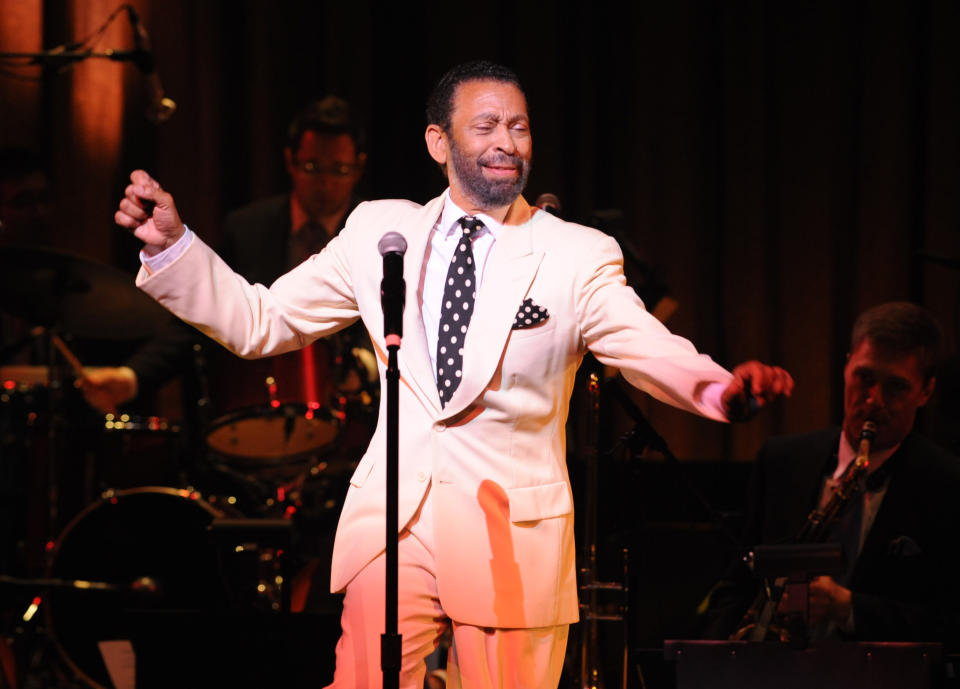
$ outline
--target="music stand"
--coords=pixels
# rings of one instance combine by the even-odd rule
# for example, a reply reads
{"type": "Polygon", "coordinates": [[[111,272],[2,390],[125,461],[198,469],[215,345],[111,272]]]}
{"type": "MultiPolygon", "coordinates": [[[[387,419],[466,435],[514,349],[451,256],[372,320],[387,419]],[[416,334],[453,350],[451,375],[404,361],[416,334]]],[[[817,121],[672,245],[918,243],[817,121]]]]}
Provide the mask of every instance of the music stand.
{"type": "Polygon", "coordinates": [[[816,543],[810,544],[757,545],[753,551],[753,568],[756,576],[776,579],[772,596],[779,598],[786,592],[787,598],[780,610],[784,618],[784,626],[788,630],[791,645],[796,648],[805,648],[809,640],[807,621],[809,617],[809,582],[813,577],[824,575],[837,576],[845,571],[842,547],[839,543],[816,543]]]}
{"type": "Polygon", "coordinates": [[[808,689],[812,687],[820,689],[926,689],[935,685],[934,680],[942,658],[942,646],[936,643],[847,642],[835,641],[815,642],[803,649],[792,648],[789,644],[740,641],[707,641],[667,640],[664,645],[665,658],[676,662],[676,689],[808,689]]]}

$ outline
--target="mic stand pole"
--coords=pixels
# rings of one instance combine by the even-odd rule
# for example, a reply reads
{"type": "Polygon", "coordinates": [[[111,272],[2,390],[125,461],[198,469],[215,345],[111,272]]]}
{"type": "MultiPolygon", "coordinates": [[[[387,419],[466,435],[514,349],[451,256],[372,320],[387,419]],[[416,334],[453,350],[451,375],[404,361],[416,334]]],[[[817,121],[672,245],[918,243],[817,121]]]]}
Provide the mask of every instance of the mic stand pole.
{"type": "Polygon", "coordinates": [[[388,345],[388,366],[386,372],[387,393],[386,480],[386,553],[385,632],[381,638],[381,665],[384,689],[397,689],[399,685],[399,675],[402,653],[402,637],[398,632],[398,478],[398,436],[399,376],[398,361],[399,337],[397,343],[388,345]]]}
{"type": "Polygon", "coordinates": [[[402,637],[398,632],[398,576],[399,446],[398,442],[399,384],[398,350],[401,344],[405,295],[405,284],[403,278],[403,255],[407,247],[405,239],[397,232],[388,232],[379,240],[378,249],[383,258],[384,270],[381,286],[381,300],[384,316],[384,336],[389,359],[385,376],[387,389],[386,408],[386,448],[385,583],[385,630],[381,637],[381,665],[384,689],[398,689],[402,657],[402,637]]]}

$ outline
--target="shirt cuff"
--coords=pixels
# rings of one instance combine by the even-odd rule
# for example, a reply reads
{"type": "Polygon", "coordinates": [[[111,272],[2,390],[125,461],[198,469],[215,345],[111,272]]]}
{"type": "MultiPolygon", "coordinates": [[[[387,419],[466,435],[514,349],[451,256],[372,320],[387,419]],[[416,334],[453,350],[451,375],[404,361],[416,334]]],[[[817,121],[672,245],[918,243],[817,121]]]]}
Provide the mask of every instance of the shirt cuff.
{"type": "Polygon", "coordinates": [[[722,395],[728,384],[719,382],[711,382],[704,387],[701,393],[700,400],[702,405],[718,413],[720,417],[726,418],[726,413],[722,405],[722,395]]]}
{"type": "Polygon", "coordinates": [[[181,256],[189,246],[192,241],[194,234],[189,228],[185,226],[185,232],[173,245],[153,256],[147,256],[141,249],[140,254],[141,262],[149,274],[155,273],[171,263],[181,256]]]}

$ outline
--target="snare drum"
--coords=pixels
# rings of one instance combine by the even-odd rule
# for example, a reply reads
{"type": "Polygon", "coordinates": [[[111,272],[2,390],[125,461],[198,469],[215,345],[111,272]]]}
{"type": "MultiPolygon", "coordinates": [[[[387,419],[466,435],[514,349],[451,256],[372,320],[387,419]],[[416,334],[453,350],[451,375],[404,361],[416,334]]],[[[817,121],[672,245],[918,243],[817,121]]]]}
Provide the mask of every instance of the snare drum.
{"type": "Polygon", "coordinates": [[[109,592],[68,589],[54,589],[48,594],[47,613],[51,632],[62,657],[83,681],[94,687],[113,687],[97,645],[99,641],[131,639],[136,632],[131,611],[160,611],[207,610],[223,605],[223,595],[216,549],[210,541],[207,528],[220,513],[192,491],[158,487],[144,487],[109,494],[80,513],[66,528],[56,544],[50,574],[55,578],[110,583],[120,590],[109,592]]]}
{"type": "Polygon", "coordinates": [[[211,389],[219,392],[220,413],[206,431],[206,445],[228,466],[261,480],[288,479],[302,471],[303,463],[326,451],[333,443],[339,432],[339,420],[328,410],[330,395],[329,353],[325,343],[317,342],[307,348],[270,358],[250,361],[215,356],[211,358],[211,389]]]}
{"type": "Polygon", "coordinates": [[[338,422],[327,409],[313,409],[303,404],[287,403],[274,406],[262,406],[248,407],[226,415],[215,421],[207,435],[207,444],[212,450],[228,457],[270,464],[292,459],[302,458],[321,451],[332,443],[338,433],[338,422]]]}

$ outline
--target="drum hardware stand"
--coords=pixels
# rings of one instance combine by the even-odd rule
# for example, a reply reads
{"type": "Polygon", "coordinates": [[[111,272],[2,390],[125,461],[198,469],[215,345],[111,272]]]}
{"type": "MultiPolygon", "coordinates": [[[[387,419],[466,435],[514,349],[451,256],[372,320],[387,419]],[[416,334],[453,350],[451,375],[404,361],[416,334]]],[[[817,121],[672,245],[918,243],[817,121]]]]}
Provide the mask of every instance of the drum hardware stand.
{"type": "MultiPolygon", "coordinates": [[[[268,407],[272,409],[278,409],[282,406],[278,398],[278,385],[275,376],[266,376],[264,383],[266,388],[268,407]]],[[[284,440],[288,441],[290,437],[293,433],[296,421],[294,416],[287,409],[284,415],[284,440]]],[[[307,410],[308,418],[312,417],[314,409],[319,407],[319,403],[308,403],[308,408],[307,410]]]]}
{"type": "Polygon", "coordinates": [[[587,435],[591,440],[586,451],[586,507],[584,515],[584,547],[578,572],[578,586],[580,597],[580,613],[581,625],[579,649],[579,689],[602,689],[604,682],[600,668],[598,622],[619,622],[622,628],[622,649],[621,688],[627,689],[629,639],[628,618],[628,598],[629,592],[628,565],[629,555],[627,547],[622,550],[622,582],[606,582],[598,580],[597,556],[597,510],[599,490],[599,471],[598,458],[600,390],[599,378],[596,373],[591,373],[588,381],[589,407],[587,435]],[[599,598],[602,592],[619,593],[619,602],[601,607],[599,598]]]}
{"type": "Polygon", "coordinates": [[[86,681],[76,674],[76,670],[57,649],[57,641],[51,631],[49,620],[44,624],[44,615],[36,615],[51,590],[73,591],[83,595],[106,595],[131,594],[139,596],[154,596],[158,591],[157,582],[148,576],[140,577],[127,584],[119,584],[103,581],[79,580],[53,577],[35,578],[24,578],[0,575],[0,591],[4,586],[36,592],[25,611],[19,614],[14,634],[25,646],[23,669],[21,673],[16,673],[16,666],[9,668],[11,679],[4,677],[3,667],[0,667],[0,689],[22,687],[26,689],[45,689],[54,687],[68,689],[91,686],[86,681]],[[23,682],[17,684],[18,675],[23,682]]]}
{"type": "Polygon", "coordinates": [[[291,596],[290,585],[292,581],[288,554],[293,542],[293,523],[285,519],[245,519],[215,518],[208,528],[211,538],[224,552],[231,551],[238,554],[251,551],[257,555],[255,600],[264,600],[270,609],[277,612],[289,613],[291,596]]]}
{"type": "Polygon", "coordinates": [[[278,389],[276,378],[272,375],[266,377],[264,380],[265,390],[267,397],[267,405],[271,408],[278,408],[280,405],[277,395],[278,389]]]}
{"type": "MultiPolygon", "coordinates": [[[[59,462],[62,420],[61,413],[64,390],[64,360],[79,377],[83,375],[82,364],[59,335],[56,326],[34,326],[25,339],[14,343],[14,349],[5,348],[2,355],[7,356],[34,338],[42,338],[41,351],[47,362],[45,386],[49,392],[47,403],[48,421],[46,455],[46,523],[41,531],[43,542],[42,564],[46,571],[53,566],[54,540],[59,531],[60,509],[59,462]]],[[[55,642],[48,628],[37,614],[46,597],[45,592],[52,588],[71,588],[77,590],[108,590],[111,585],[105,582],[62,580],[58,579],[13,577],[0,575],[0,586],[5,585],[36,590],[30,603],[17,617],[15,636],[25,639],[29,633],[29,653],[22,673],[23,687],[36,687],[35,681],[42,681],[42,687],[59,675],[59,656],[54,649],[55,642]],[[51,656],[55,659],[51,665],[51,656]]],[[[15,674],[13,684],[8,683],[6,673],[0,670],[0,687],[17,686],[15,674]]]]}
{"type": "MultiPolygon", "coordinates": [[[[619,440],[630,452],[631,457],[638,457],[648,448],[657,452],[669,463],[679,467],[680,463],[665,441],[647,420],[639,407],[630,397],[616,378],[608,378],[604,383],[604,387],[611,391],[621,407],[634,421],[634,427],[619,440]]],[[[739,547],[739,540],[729,529],[722,518],[708,501],[687,479],[684,473],[680,472],[681,481],[685,489],[689,492],[704,511],[707,517],[730,542],[739,547]]],[[[642,687],[647,687],[639,663],[637,669],[642,687]]]]}
{"type": "MultiPolygon", "coordinates": [[[[630,451],[632,456],[639,456],[648,448],[661,454],[668,463],[679,466],[680,462],[663,439],[645,417],[642,411],[615,379],[608,379],[604,385],[611,389],[621,406],[635,422],[633,427],[621,440],[630,451]]],[[[680,477],[685,489],[692,495],[710,520],[733,545],[740,547],[739,538],[730,531],[723,518],[708,501],[687,479],[684,473],[680,472],[680,477]]]]}
{"type": "Polygon", "coordinates": [[[47,328],[46,333],[50,346],[47,353],[49,360],[49,379],[48,384],[51,391],[49,402],[50,423],[48,430],[47,464],[48,468],[47,482],[48,486],[48,537],[45,548],[47,566],[51,566],[53,553],[52,544],[54,535],[59,532],[59,504],[60,500],[59,479],[57,462],[59,453],[60,429],[61,424],[60,409],[63,396],[63,370],[57,359],[58,351],[77,376],[84,377],[83,367],[81,363],[58,334],[55,328],[47,328]]]}
{"type": "Polygon", "coordinates": [[[110,592],[121,592],[131,590],[149,593],[156,590],[156,583],[149,577],[140,577],[129,585],[122,585],[104,581],[96,581],[76,579],[67,579],[51,577],[37,578],[24,578],[0,575],[0,586],[5,585],[24,588],[63,589],[81,591],[110,592]]]}
{"type": "Polygon", "coordinates": [[[193,364],[198,386],[198,397],[196,403],[198,417],[198,425],[202,428],[206,427],[209,421],[210,399],[209,381],[207,373],[207,369],[206,358],[203,352],[203,346],[197,342],[192,345],[193,357],[193,364]]]}
{"type": "MultiPolygon", "coordinates": [[[[184,455],[187,463],[185,474],[196,469],[203,457],[203,433],[210,425],[211,401],[206,359],[203,347],[200,343],[195,342],[192,346],[192,362],[195,381],[191,390],[197,396],[193,404],[194,412],[192,417],[185,418],[183,424],[186,430],[186,446],[184,455]]],[[[185,396],[184,405],[185,409],[189,398],[185,396]]],[[[183,462],[180,470],[184,469],[183,462]]]]}

